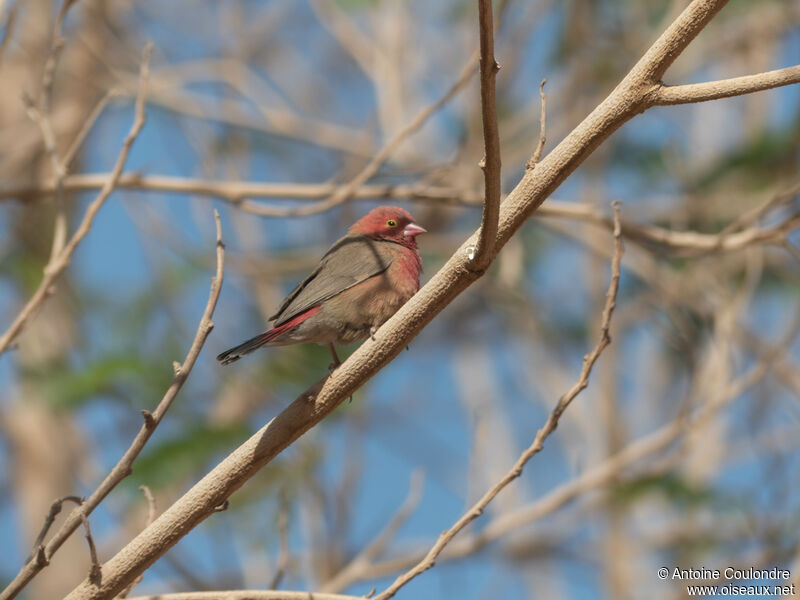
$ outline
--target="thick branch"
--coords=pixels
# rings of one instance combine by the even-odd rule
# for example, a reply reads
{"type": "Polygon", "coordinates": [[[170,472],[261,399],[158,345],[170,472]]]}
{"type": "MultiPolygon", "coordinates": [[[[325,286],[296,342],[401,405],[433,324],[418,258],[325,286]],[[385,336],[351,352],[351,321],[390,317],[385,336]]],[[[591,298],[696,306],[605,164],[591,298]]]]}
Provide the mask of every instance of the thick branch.
{"type": "Polygon", "coordinates": [[[651,92],[649,96],[652,105],[674,105],[701,102],[743,95],[788,85],[800,83],[800,65],[794,66],[752,75],[702,83],[670,86],[663,84],[651,92]]]}
{"type": "Polygon", "coordinates": [[[485,269],[492,260],[498,226],[501,189],[501,166],[500,147],[496,103],[496,75],[500,67],[494,57],[494,35],[492,5],[492,0],[478,0],[479,10],[480,68],[480,93],[485,154],[481,164],[484,174],[485,186],[483,211],[480,231],[473,268],[479,271],[485,269]]]}

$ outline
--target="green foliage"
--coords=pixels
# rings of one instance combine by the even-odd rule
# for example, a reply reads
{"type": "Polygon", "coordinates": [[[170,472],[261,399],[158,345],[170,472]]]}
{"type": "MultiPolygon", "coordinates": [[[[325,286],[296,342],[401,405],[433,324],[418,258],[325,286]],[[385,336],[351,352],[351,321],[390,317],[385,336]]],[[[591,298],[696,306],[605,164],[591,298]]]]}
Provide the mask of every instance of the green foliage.
{"type": "Polygon", "coordinates": [[[652,495],[660,495],[672,505],[686,509],[710,505],[720,499],[712,488],[699,485],[688,480],[677,472],[664,475],[649,475],[618,484],[611,489],[612,501],[625,505],[630,505],[652,495]]]}
{"type": "MultiPolygon", "coordinates": [[[[142,358],[125,354],[114,354],[103,356],[89,364],[76,367],[64,365],[49,365],[44,370],[28,369],[25,374],[31,381],[35,381],[42,393],[41,397],[56,410],[73,410],[95,399],[100,395],[121,396],[139,396],[136,392],[146,392],[145,386],[155,385],[154,374],[160,372],[156,365],[146,363],[142,358]]],[[[162,366],[162,371],[169,371],[162,366]]],[[[156,378],[161,386],[160,378],[156,378]]]]}

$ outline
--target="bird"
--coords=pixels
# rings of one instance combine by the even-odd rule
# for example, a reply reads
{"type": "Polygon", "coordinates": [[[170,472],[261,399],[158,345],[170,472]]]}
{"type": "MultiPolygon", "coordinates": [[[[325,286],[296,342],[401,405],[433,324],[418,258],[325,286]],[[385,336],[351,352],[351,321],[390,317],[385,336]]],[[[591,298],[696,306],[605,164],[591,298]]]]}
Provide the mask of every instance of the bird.
{"type": "Polygon", "coordinates": [[[341,364],[334,345],[346,344],[374,337],[376,330],[418,291],[422,262],[417,247],[416,236],[426,232],[405,209],[391,206],[380,206],[372,210],[350,227],[346,235],[334,243],[323,256],[313,271],[291,291],[271,318],[273,327],[215,357],[223,365],[227,365],[260,348],[305,343],[316,343],[329,346],[333,359],[331,370],[341,364]]]}

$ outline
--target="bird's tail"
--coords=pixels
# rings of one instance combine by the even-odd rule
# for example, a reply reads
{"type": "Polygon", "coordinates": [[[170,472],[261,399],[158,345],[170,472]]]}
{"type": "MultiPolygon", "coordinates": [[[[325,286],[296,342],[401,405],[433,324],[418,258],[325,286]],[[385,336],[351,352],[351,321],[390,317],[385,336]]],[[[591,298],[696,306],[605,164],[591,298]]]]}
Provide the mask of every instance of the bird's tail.
{"type": "Polygon", "coordinates": [[[238,345],[223,352],[215,358],[224,365],[227,365],[256,350],[283,334],[285,332],[280,328],[275,328],[260,334],[238,345]]]}
{"type": "Polygon", "coordinates": [[[281,337],[294,329],[304,321],[319,312],[320,308],[316,306],[296,316],[280,325],[258,335],[218,355],[216,359],[224,365],[227,365],[256,350],[263,346],[279,341],[281,337]]]}

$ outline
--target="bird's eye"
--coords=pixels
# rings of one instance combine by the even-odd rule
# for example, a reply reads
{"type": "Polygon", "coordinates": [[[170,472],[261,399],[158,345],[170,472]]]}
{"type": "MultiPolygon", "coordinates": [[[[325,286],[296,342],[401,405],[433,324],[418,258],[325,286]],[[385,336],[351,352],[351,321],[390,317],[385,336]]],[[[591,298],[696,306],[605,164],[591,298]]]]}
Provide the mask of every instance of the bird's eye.
{"type": "Polygon", "coordinates": [[[395,228],[397,225],[397,221],[393,219],[389,219],[386,223],[388,227],[393,228],[395,228]]]}

